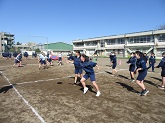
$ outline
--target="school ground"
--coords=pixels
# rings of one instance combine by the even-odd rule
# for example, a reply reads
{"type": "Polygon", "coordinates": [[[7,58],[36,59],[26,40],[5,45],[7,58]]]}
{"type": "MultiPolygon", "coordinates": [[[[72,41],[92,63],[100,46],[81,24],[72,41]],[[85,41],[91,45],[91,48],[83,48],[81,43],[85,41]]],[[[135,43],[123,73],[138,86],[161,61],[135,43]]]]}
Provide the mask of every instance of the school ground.
{"type": "Polygon", "coordinates": [[[97,82],[100,88],[101,93],[100,97],[95,97],[95,90],[89,80],[86,83],[89,89],[89,91],[84,96],[83,91],[81,84],[74,86],[74,68],[72,64],[67,64],[64,59],[64,66],[57,66],[57,62],[54,60],[54,65],[48,69],[38,70],[37,59],[31,59],[27,61],[28,62],[23,61],[24,67],[12,68],[13,60],[5,60],[0,57],[0,70],[2,74],[0,72],[0,123],[38,123],[42,122],[53,123],[106,123],[115,122],[122,123],[126,122],[139,123],[165,123],[165,90],[160,90],[156,87],[161,83],[160,69],[156,69],[156,73],[149,72],[145,80],[145,84],[148,90],[150,90],[147,96],[139,96],[138,94],[141,90],[134,82],[130,82],[129,79],[128,65],[126,64],[126,60],[122,59],[121,61],[121,65],[117,66],[118,72],[118,76],[111,76],[111,69],[109,66],[109,58],[102,58],[98,59],[99,70],[95,69],[97,82]],[[13,88],[10,84],[9,83],[13,84],[13,88]]]}

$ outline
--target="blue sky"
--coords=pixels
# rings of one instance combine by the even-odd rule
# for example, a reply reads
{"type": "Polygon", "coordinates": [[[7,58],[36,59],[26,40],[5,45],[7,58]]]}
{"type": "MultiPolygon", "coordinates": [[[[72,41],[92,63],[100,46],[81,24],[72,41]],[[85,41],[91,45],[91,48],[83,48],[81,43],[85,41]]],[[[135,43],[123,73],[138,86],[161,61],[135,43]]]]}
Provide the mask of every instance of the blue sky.
{"type": "Polygon", "coordinates": [[[46,37],[48,37],[48,42],[55,42],[62,41],[68,43],[72,43],[72,40],[79,39],[83,39],[104,36],[119,34],[150,30],[156,29],[159,25],[165,24],[165,0],[0,0],[0,31],[9,32],[15,34],[15,42],[20,42],[24,43],[29,41],[33,41],[37,43],[46,43],[46,37]],[[31,37],[34,36],[43,36],[41,37],[31,37]]]}

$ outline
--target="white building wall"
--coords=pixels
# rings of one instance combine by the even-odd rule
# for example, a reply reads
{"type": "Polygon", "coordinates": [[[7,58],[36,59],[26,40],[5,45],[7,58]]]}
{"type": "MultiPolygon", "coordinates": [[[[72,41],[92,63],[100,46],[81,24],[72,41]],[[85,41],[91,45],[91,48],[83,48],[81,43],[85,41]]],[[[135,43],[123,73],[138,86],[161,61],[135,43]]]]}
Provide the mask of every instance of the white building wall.
{"type": "Polygon", "coordinates": [[[153,52],[157,55],[160,56],[161,52],[164,51],[165,51],[165,41],[163,42],[159,42],[158,39],[160,34],[165,34],[165,30],[157,30],[155,31],[151,31],[141,32],[125,34],[123,35],[109,36],[94,38],[82,40],[79,40],[73,41],[73,43],[80,42],[78,41],[82,42],[82,41],[84,42],[84,46],[83,47],[79,47],[73,46],[73,50],[82,49],[83,49],[89,52],[93,52],[91,50],[99,51],[98,52],[99,54],[104,55],[108,54],[111,51],[119,52],[121,51],[123,52],[123,56],[127,57],[129,53],[133,52],[131,51],[141,50],[141,51],[150,53],[153,52]],[[150,38],[150,40],[146,40],[146,42],[140,43],[142,41],[139,41],[139,43],[129,43],[130,38],[133,37],[139,37],[140,39],[140,36],[149,36],[150,38]],[[118,38],[124,38],[125,42],[125,44],[120,44],[108,45],[106,41],[104,40],[110,39],[115,39],[117,41],[118,38]],[[89,42],[91,41],[97,41],[97,46],[87,46],[85,42],[89,42]],[[105,46],[101,47],[101,42],[103,42],[104,41],[104,45],[105,46]],[[154,36],[154,40],[153,38],[154,36]]]}

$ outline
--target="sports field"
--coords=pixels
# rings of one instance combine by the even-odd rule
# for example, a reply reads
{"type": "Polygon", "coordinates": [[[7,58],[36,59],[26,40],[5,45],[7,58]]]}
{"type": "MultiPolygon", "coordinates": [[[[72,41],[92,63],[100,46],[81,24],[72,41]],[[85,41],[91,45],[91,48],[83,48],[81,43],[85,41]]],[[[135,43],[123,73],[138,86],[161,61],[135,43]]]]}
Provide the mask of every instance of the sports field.
{"type": "Polygon", "coordinates": [[[125,122],[129,123],[165,123],[165,90],[160,90],[156,87],[161,83],[161,78],[160,73],[161,69],[156,69],[155,73],[149,71],[145,81],[146,88],[150,91],[147,96],[139,96],[138,94],[141,90],[134,82],[130,82],[129,79],[128,65],[126,64],[126,60],[121,59],[121,65],[117,67],[118,72],[118,76],[111,76],[111,69],[109,66],[109,58],[102,58],[98,59],[98,64],[100,67],[100,69],[95,69],[96,75],[96,81],[100,88],[101,93],[100,97],[95,97],[95,90],[89,80],[86,83],[89,89],[89,91],[84,96],[83,91],[81,84],[74,85],[74,69],[73,64],[67,64],[64,59],[64,66],[58,66],[55,60],[54,65],[48,69],[39,70],[36,58],[27,60],[27,62],[23,61],[24,67],[12,68],[13,60],[7,60],[0,58],[0,71],[2,72],[0,75],[0,123],[38,123],[42,122],[53,123],[108,123],[112,122],[125,123],[125,122]]]}

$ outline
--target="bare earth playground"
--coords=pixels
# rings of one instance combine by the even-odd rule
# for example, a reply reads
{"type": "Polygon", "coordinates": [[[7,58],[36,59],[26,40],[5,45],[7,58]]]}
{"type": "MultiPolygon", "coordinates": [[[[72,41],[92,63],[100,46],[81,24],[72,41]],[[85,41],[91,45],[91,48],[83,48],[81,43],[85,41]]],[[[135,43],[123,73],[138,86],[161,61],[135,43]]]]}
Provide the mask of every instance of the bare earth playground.
{"type": "MultiPolygon", "coordinates": [[[[146,78],[145,79],[145,84],[147,88],[150,92],[147,96],[139,96],[138,92],[142,91],[139,88],[134,82],[130,82],[129,77],[128,65],[126,64],[126,60],[122,59],[122,64],[117,66],[118,76],[111,76],[111,67],[109,67],[109,58],[102,58],[98,59],[99,70],[95,69],[96,77],[96,81],[100,88],[101,93],[100,97],[95,97],[95,90],[92,84],[89,80],[86,83],[89,89],[89,91],[84,96],[83,91],[81,84],[74,85],[74,68],[73,64],[67,64],[64,59],[64,66],[57,66],[55,61],[53,66],[48,69],[39,70],[38,68],[37,59],[29,59],[24,67],[12,68],[13,60],[7,60],[0,58],[0,123],[38,123],[42,122],[53,123],[102,123],[117,122],[122,123],[126,122],[139,123],[165,123],[165,90],[160,90],[156,87],[161,84],[161,77],[160,73],[161,69],[157,69],[154,73],[149,70],[146,78]],[[14,85],[12,87],[10,83],[14,85]]],[[[25,64],[24,60],[22,64],[25,64]]]]}

